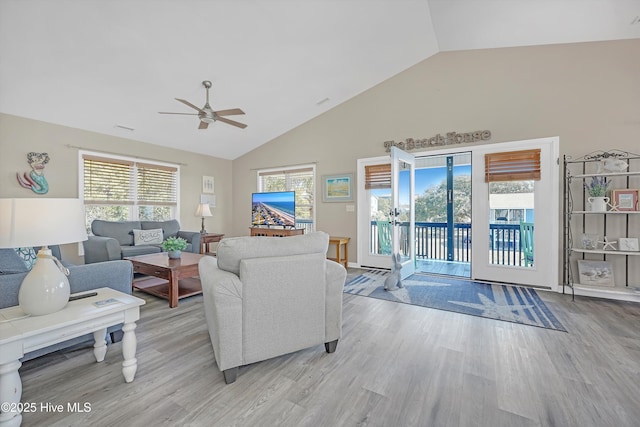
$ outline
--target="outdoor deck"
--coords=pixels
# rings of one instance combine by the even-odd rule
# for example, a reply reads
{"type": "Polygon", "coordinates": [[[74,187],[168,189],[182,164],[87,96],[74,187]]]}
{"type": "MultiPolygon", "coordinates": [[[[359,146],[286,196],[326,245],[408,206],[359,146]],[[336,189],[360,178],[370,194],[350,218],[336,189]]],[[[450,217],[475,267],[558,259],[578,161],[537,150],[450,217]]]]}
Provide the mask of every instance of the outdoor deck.
{"type": "MultiPolygon", "coordinates": [[[[453,229],[450,233],[447,223],[423,222],[415,222],[415,231],[416,271],[426,273],[470,277],[471,247],[472,236],[470,223],[457,223],[453,225],[453,229]]],[[[524,266],[524,255],[520,243],[520,224],[495,223],[490,225],[489,247],[489,262],[493,264],[517,266],[524,266]]],[[[371,221],[371,253],[390,254],[390,248],[383,245],[379,236],[378,223],[371,221]]],[[[402,253],[408,253],[408,223],[402,223],[401,228],[401,249],[402,253]]]]}

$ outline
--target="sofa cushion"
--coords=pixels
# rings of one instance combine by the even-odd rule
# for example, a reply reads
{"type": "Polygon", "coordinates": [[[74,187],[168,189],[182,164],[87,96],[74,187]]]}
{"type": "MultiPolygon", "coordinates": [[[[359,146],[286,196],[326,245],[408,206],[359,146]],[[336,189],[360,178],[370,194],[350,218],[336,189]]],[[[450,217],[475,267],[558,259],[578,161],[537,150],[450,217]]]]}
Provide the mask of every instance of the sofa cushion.
{"type": "Polygon", "coordinates": [[[166,221],[141,221],[141,229],[146,230],[162,228],[165,239],[169,237],[176,237],[180,229],[180,223],[176,220],[168,220],[166,221]]]}
{"type": "Polygon", "coordinates": [[[154,245],[140,245],[138,246],[123,246],[121,247],[123,259],[127,257],[150,254],[155,253],[160,253],[161,251],[160,246],[154,245]]]}
{"type": "Polygon", "coordinates": [[[134,239],[134,246],[145,245],[155,245],[162,244],[163,240],[163,231],[160,227],[156,229],[142,230],[133,229],[134,239]]]}
{"type": "Polygon", "coordinates": [[[14,250],[18,256],[22,259],[28,271],[32,269],[37,259],[37,254],[33,247],[22,247],[18,248],[14,248],[14,250]]]}
{"type": "Polygon", "coordinates": [[[23,273],[28,271],[28,270],[25,264],[18,254],[16,253],[14,249],[0,249],[0,274],[8,274],[23,273]]]}
{"type": "Polygon", "coordinates": [[[91,227],[92,231],[95,236],[110,237],[115,239],[123,246],[130,246],[134,244],[132,229],[142,229],[140,221],[119,221],[119,222],[100,220],[97,219],[92,222],[91,227]]]}
{"type": "Polygon", "coordinates": [[[314,232],[309,234],[286,237],[278,237],[250,236],[230,238],[225,238],[221,240],[217,248],[217,254],[218,268],[239,275],[240,269],[240,261],[244,259],[268,257],[287,256],[302,254],[321,253],[326,254],[328,247],[329,235],[323,232],[314,232]]]}

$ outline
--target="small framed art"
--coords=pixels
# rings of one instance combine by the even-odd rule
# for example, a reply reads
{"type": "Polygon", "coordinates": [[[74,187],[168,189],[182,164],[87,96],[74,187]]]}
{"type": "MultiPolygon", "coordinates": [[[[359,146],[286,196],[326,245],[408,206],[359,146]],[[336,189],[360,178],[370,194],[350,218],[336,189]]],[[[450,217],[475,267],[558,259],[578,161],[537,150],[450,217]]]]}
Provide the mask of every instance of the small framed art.
{"type": "Polygon", "coordinates": [[[611,287],[615,286],[612,266],[611,262],[607,261],[578,260],[578,267],[580,283],[581,285],[604,286],[611,287]]]}
{"type": "Polygon", "coordinates": [[[214,177],[210,176],[203,176],[202,191],[204,193],[211,194],[215,193],[214,188],[214,177]]]}
{"type": "Polygon", "coordinates": [[[622,251],[634,251],[636,252],[640,250],[639,245],[639,239],[637,238],[619,238],[619,250],[622,251]]]}
{"type": "Polygon", "coordinates": [[[347,173],[348,174],[332,175],[324,175],[322,180],[323,186],[323,202],[344,202],[353,201],[353,174],[347,173]]]}
{"type": "Polygon", "coordinates": [[[612,203],[615,209],[619,211],[638,211],[638,197],[639,189],[615,189],[611,191],[612,197],[612,203]]]}

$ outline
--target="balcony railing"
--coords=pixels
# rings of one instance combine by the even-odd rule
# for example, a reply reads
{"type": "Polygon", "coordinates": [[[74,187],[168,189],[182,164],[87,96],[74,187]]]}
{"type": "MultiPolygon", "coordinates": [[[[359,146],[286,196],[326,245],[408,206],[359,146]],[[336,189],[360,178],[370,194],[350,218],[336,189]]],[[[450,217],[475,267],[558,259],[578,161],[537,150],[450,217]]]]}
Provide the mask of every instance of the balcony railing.
{"type": "MultiPolygon", "coordinates": [[[[415,222],[415,244],[416,258],[423,259],[463,262],[471,262],[471,224],[465,223],[454,223],[453,240],[449,243],[448,236],[447,222],[415,222]]],[[[490,224],[489,249],[489,263],[516,266],[524,266],[523,254],[520,244],[520,229],[519,224],[497,224],[490,224]]],[[[383,254],[378,238],[378,227],[376,222],[372,220],[370,231],[371,253],[383,254]]],[[[408,223],[400,223],[401,252],[408,253],[409,242],[408,223]]]]}

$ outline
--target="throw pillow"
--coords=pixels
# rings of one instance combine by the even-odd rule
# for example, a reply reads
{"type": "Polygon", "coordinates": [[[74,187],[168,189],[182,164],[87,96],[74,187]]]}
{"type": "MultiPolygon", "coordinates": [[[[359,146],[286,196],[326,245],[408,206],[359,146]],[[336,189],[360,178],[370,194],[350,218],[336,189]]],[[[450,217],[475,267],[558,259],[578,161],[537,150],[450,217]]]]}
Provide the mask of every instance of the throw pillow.
{"type": "Polygon", "coordinates": [[[21,258],[29,272],[32,269],[37,259],[37,255],[33,247],[22,247],[18,248],[14,248],[17,255],[21,258]]]}
{"type": "Polygon", "coordinates": [[[134,246],[143,245],[162,244],[163,240],[163,229],[157,229],[141,230],[133,229],[134,237],[134,246]]]}

